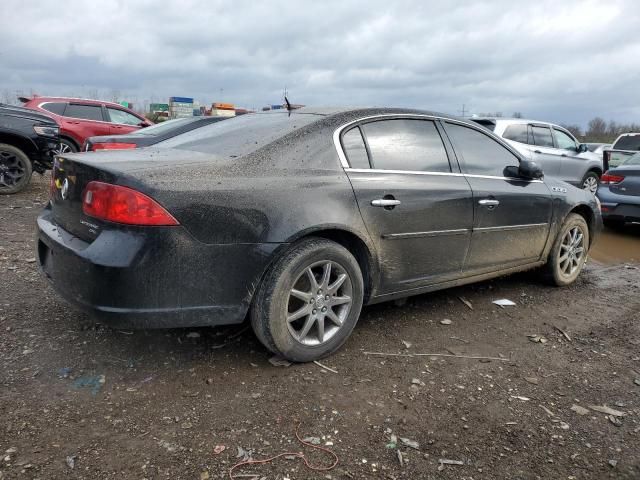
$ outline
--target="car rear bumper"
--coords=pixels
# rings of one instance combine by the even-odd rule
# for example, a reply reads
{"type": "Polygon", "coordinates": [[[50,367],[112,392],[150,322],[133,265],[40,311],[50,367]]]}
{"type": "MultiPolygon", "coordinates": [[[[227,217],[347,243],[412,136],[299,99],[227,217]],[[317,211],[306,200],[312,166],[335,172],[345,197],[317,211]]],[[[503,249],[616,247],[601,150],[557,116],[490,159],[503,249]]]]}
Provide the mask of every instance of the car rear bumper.
{"type": "Polygon", "coordinates": [[[156,228],[130,227],[114,230],[105,230],[90,244],[61,229],[53,220],[51,210],[47,207],[38,218],[38,237],[37,256],[40,268],[58,293],[69,302],[94,315],[97,319],[113,326],[129,328],[168,328],[231,324],[243,322],[248,310],[254,290],[278,244],[231,244],[209,245],[195,240],[181,227],[162,227],[156,228]]]}
{"type": "Polygon", "coordinates": [[[601,186],[598,190],[597,195],[601,203],[602,215],[603,219],[608,220],[635,221],[640,221],[640,197],[629,195],[621,195],[611,192],[608,188],[601,186]]]}

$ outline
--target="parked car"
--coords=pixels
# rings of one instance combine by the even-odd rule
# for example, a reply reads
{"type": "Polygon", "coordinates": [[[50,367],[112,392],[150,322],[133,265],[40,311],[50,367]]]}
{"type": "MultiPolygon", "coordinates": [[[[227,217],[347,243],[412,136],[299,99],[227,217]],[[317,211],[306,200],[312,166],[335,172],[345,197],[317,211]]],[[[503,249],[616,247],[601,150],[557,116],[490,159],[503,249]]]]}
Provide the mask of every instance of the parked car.
{"type": "Polygon", "coordinates": [[[605,169],[615,168],[623,163],[627,159],[640,151],[640,133],[626,133],[621,135],[615,140],[610,149],[609,149],[604,152],[604,161],[605,169]]]}
{"type": "Polygon", "coordinates": [[[604,155],[604,151],[610,149],[612,146],[612,144],[602,143],[586,143],[588,150],[593,153],[602,156],[604,155]]]}
{"type": "Polygon", "coordinates": [[[102,135],[126,134],[151,125],[150,121],[130,110],[116,103],[94,100],[58,97],[46,97],[36,96],[32,98],[19,97],[25,107],[43,112],[53,118],[58,124],[60,128],[60,147],[58,153],[78,152],[88,137],[102,135]]]}
{"type": "Polygon", "coordinates": [[[225,119],[227,117],[220,117],[201,116],[197,117],[183,118],[166,121],[134,132],[126,135],[117,135],[89,137],[86,141],[83,147],[83,151],[112,150],[140,148],[153,145],[159,142],[196,129],[225,119]]]}
{"type": "Polygon", "coordinates": [[[33,171],[41,174],[52,167],[53,153],[59,146],[59,127],[50,117],[25,108],[11,106],[0,104],[0,194],[12,194],[21,191],[28,185],[33,171]]]}
{"type": "Polygon", "coordinates": [[[536,162],[542,167],[546,177],[558,178],[566,182],[595,193],[597,189],[599,179],[603,171],[603,161],[602,156],[588,151],[587,145],[579,143],[570,132],[562,127],[551,123],[520,119],[490,118],[471,118],[475,122],[484,126],[508,142],[527,158],[536,162]]]}
{"type": "Polygon", "coordinates": [[[434,113],[404,109],[317,110],[307,109],[248,114],[204,127],[144,149],[62,155],[56,162],[51,202],[38,218],[39,239],[37,253],[42,270],[63,297],[113,325],[150,328],[241,323],[248,314],[257,337],[270,350],[293,361],[309,361],[331,354],[346,340],[356,323],[362,306],[472,282],[541,266],[555,286],[574,283],[602,226],[597,200],[592,194],[553,179],[544,179],[540,167],[501,139],[473,122],[434,113]]]}
{"type": "Polygon", "coordinates": [[[607,171],[601,178],[601,182],[597,192],[601,205],[603,221],[605,225],[615,228],[623,226],[627,222],[640,222],[640,153],[636,153],[622,161],[619,165],[607,171]]]}

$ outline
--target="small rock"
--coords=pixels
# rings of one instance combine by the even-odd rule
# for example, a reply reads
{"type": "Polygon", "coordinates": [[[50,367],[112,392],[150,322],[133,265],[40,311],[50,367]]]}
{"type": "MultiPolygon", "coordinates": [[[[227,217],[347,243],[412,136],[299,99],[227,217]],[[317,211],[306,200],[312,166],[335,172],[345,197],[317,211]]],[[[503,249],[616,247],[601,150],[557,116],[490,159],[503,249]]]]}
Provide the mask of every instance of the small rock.
{"type": "Polygon", "coordinates": [[[440,324],[445,325],[451,325],[453,322],[449,319],[444,319],[440,321],[440,324]]]}
{"type": "Polygon", "coordinates": [[[181,426],[182,429],[191,429],[193,426],[194,425],[190,422],[183,422],[181,426]]]}
{"type": "Polygon", "coordinates": [[[213,378],[207,378],[206,380],[206,384],[210,385],[213,384],[213,378]]]}
{"type": "Polygon", "coordinates": [[[536,377],[526,377],[523,379],[529,383],[534,385],[538,385],[539,383],[539,379],[536,377]]]}
{"type": "Polygon", "coordinates": [[[29,258],[25,260],[28,263],[34,263],[36,262],[36,258],[32,257],[33,258],[29,258]]]}
{"type": "Polygon", "coordinates": [[[23,355],[27,355],[32,353],[35,351],[32,349],[26,349],[22,351],[22,353],[23,355]]]}
{"type": "Polygon", "coordinates": [[[620,427],[622,426],[622,422],[620,419],[613,415],[609,415],[608,417],[607,415],[608,420],[614,425],[618,427],[620,427]]]}
{"type": "Polygon", "coordinates": [[[400,438],[400,441],[406,446],[417,450],[419,449],[419,445],[418,442],[412,440],[407,438],[400,438]]]}
{"type": "Polygon", "coordinates": [[[16,453],[18,451],[16,447],[11,447],[4,452],[9,455],[16,453]]]}
{"type": "Polygon", "coordinates": [[[254,393],[250,395],[252,399],[257,399],[261,397],[263,395],[260,393],[254,393]]]}
{"type": "Polygon", "coordinates": [[[313,445],[320,445],[321,441],[320,438],[316,437],[310,437],[312,436],[303,438],[303,441],[309,443],[313,445]]]}
{"type": "Polygon", "coordinates": [[[186,338],[200,338],[200,333],[196,332],[191,332],[186,335],[186,338]]]}
{"type": "Polygon", "coordinates": [[[270,362],[273,366],[280,367],[289,367],[292,363],[289,361],[281,357],[277,356],[271,356],[273,357],[269,358],[269,364],[270,362]]]}
{"type": "Polygon", "coordinates": [[[66,462],[67,466],[71,469],[74,469],[77,456],[76,455],[66,456],[66,462]]]}
{"type": "Polygon", "coordinates": [[[213,453],[217,455],[223,452],[226,448],[226,446],[224,445],[216,445],[213,450],[213,453]]]}
{"type": "Polygon", "coordinates": [[[548,342],[548,338],[547,340],[545,336],[534,334],[536,335],[527,335],[527,336],[531,342],[537,343],[541,343],[543,344],[548,342]]]}
{"type": "Polygon", "coordinates": [[[419,379],[417,378],[413,378],[411,381],[412,384],[414,385],[425,386],[425,383],[419,379]]]}
{"type": "Polygon", "coordinates": [[[609,465],[613,468],[615,468],[617,466],[618,462],[617,460],[611,459],[608,462],[609,465]]]}
{"type": "Polygon", "coordinates": [[[403,340],[402,341],[402,342],[405,347],[405,348],[409,349],[412,345],[413,344],[407,341],[403,340]]]}
{"type": "Polygon", "coordinates": [[[640,386],[640,378],[636,378],[634,381],[634,384],[638,386],[640,386]]]}
{"type": "Polygon", "coordinates": [[[210,479],[210,475],[209,475],[208,471],[202,471],[200,475],[200,480],[208,480],[210,479]]]}

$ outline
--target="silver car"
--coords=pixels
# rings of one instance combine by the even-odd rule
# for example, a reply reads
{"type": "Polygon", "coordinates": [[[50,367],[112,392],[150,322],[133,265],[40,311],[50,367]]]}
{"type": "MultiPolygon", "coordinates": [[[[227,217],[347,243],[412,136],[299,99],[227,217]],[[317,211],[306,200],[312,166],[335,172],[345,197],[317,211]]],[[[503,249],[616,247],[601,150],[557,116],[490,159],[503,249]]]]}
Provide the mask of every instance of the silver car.
{"type": "Polygon", "coordinates": [[[528,158],[540,164],[546,177],[553,177],[595,193],[598,187],[599,179],[603,172],[603,163],[602,156],[589,151],[586,144],[579,143],[572,134],[564,128],[550,123],[523,119],[491,118],[484,117],[471,119],[500,136],[528,158]]]}

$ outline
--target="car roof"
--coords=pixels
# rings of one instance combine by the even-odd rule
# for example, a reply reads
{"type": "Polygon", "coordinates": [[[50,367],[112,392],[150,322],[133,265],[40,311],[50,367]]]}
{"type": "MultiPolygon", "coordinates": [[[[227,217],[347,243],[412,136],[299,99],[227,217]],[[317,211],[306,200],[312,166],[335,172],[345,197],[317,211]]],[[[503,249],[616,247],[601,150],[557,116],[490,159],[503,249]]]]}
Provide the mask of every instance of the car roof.
{"type": "Polygon", "coordinates": [[[561,125],[552,122],[546,121],[542,121],[531,119],[519,118],[497,117],[477,116],[479,117],[471,117],[467,120],[476,121],[490,121],[496,124],[500,123],[515,124],[538,124],[551,125],[563,128],[561,125]]]}
{"type": "Polygon", "coordinates": [[[120,108],[120,109],[129,110],[128,108],[124,106],[114,102],[99,100],[88,99],[69,97],[53,97],[37,96],[32,98],[29,102],[33,101],[37,101],[39,103],[62,102],[78,103],[82,103],[90,105],[103,105],[120,108]]]}
{"type": "MultiPolygon", "coordinates": [[[[383,115],[423,115],[446,119],[469,122],[469,118],[462,118],[443,113],[426,110],[397,107],[342,107],[337,106],[333,107],[304,107],[290,111],[290,114],[309,114],[328,117],[342,115],[357,116],[361,117],[383,115]]],[[[279,114],[289,114],[286,109],[278,109],[266,111],[254,113],[260,115],[279,114]]]]}

